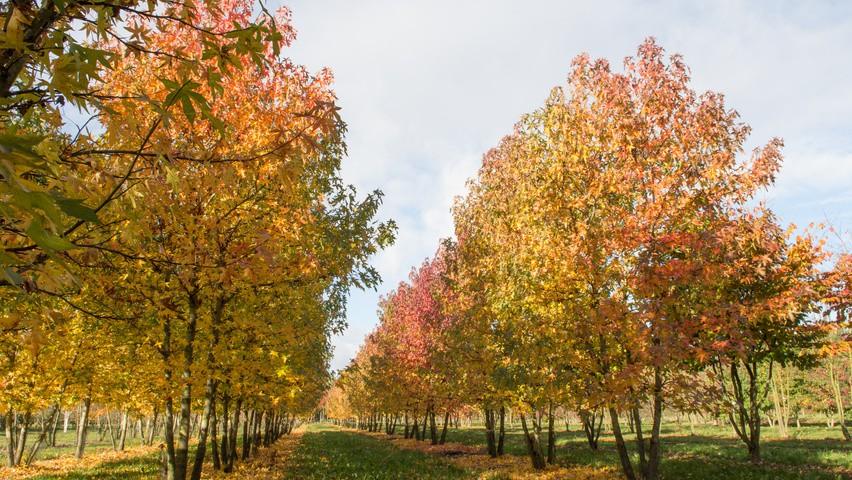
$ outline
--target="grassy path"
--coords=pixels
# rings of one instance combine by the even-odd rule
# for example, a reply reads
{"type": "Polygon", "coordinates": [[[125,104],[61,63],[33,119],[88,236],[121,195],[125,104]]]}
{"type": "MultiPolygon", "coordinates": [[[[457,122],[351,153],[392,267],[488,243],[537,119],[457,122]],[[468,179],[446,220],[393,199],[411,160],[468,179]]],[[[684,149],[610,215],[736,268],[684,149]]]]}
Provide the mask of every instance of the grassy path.
{"type": "Polygon", "coordinates": [[[388,442],[357,433],[339,430],[329,426],[315,424],[308,426],[299,444],[294,450],[284,471],[284,479],[339,479],[343,480],[368,479],[374,480],[409,479],[462,479],[475,478],[469,473],[430,455],[415,451],[398,449],[388,442]]]}

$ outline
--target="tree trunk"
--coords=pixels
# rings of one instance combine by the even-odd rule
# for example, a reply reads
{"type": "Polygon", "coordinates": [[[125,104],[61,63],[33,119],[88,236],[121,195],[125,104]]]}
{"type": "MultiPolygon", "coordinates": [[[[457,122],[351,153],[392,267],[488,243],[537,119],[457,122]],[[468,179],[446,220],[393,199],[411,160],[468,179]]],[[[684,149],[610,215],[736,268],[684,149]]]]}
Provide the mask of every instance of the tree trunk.
{"type": "Polygon", "coordinates": [[[21,464],[26,445],[28,434],[28,430],[31,419],[31,412],[28,410],[24,413],[23,422],[20,426],[19,424],[18,438],[16,442],[14,465],[17,466],[21,464]]]}
{"type": "Polygon", "coordinates": [[[652,427],[647,466],[646,465],[645,480],[657,480],[659,477],[659,467],[661,459],[660,434],[662,414],[663,394],[663,382],[662,375],[659,368],[655,368],[654,373],[653,406],[653,410],[652,427]]]}
{"type": "Polygon", "coordinates": [[[448,409],[445,414],[441,433],[440,438],[438,443],[442,445],[445,444],[448,426],[450,419],[450,412],[448,409]]]}
{"type": "MultiPolygon", "coordinates": [[[[177,470],[175,442],[175,420],[173,400],[170,387],[165,399],[164,431],[165,443],[165,453],[163,469],[166,480],[176,480],[177,470]]],[[[172,384],[173,373],[170,366],[171,346],[171,321],[167,316],[164,320],[164,340],[162,350],[162,356],[166,367],[164,370],[164,377],[168,386],[172,384]]]]}
{"type": "Polygon", "coordinates": [[[145,440],[145,445],[150,446],[152,445],[155,434],[158,417],[158,413],[157,409],[154,409],[152,418],[150,420],[150,426],[147,431],[147,437],[145,440]]]}
{"type": "Polygon", "coordinates": [[[129,418],[128,411],[124,410],[122,413],[120,429],[120,435],[118,445],[118,451],[124,451],[126,443],[127,431],[128,430],[129,418]]]}
{"type": "Polygon", "coordinates": [[[484,410],[485,420],[487,451],[492,458],[496,458],[498,455],[497,450],[495,430],[494,413],[493,409],[486,407],[484,410]]]}
{"type": "Polygon", "coordinates": [[[829,358],[827,363],[829,372],[829,382],[832,388],[832,392],[834,397],[835,406],[837,413],[837,420],[840,426],[843,436],[846,441],[852,441],[852,436],[846,425],[845,416],[845,408],[841,392],[839,379],[835,372],[835,369],[831,358],[829,358]]]}
{"type": "Polygon", "coordinates": [[[437,445],[438,441],[436,421],[435,415],[434,406],[430,409],[429,414],[430,426],[430,439],[432,445],[437,445]]]}
{"type": "Polygon", "coordinates": [[[636,480],[636,478],[627,448],[621,431],[618,414],[615,408],[610,407],[609,410],[613,432],[615,438],[616,446],[623,472],[627,480],[636,480]]]}
{"type": "Polygon", "coordinates": [[[47,439],[49,444],[49,436],[51,431],[56,428],[56,420],[58,419],[59,405],[53,406],[53,408],[47,418],[42,421],[42,430],[36,441],[31,448],[31,449],[25,460],[25,465],[30,465],[34,459],[45,440],[47,439]]]}
{"type": "Polygon", "coordinates": [[[242,399],[238,397],[234,410],[232,420],[229,425],[228,438],[229,445],[228,446],[227,456],[223,454],[223,458],[224,466],[223,471],[229,473],[233,470],[234,462],[237,456],[236,449],[237,435],[239,424],[241,411],[242,399]]]}
{"type": "Polygon", "coordinates": [[[252,421],[253,423],[255,414],[254,410],[246,412],[246,420],[243,424],[243,434],[242,445],[241,460],[247,460],[250,455],[251,443],[251,439],[249,435],[249,428],[252,421]]]}
{"type": "Polygon", "coordinates": [[[605,416],[603,409],[595,409],[589,412],[589,411],[582,410],[578,412],[589,447],[593,450],[598,450],[598,442],[602,429],[604,416],[605,416]]]}
{"type": "Polygon", "coordinates": [[[110,438],[113,450],[116,451],[117,449],[116,441],[112,426],[111,419],[111,412],[107,410],[107,423],[108,431],[110,438]]]}
{"type": "Polygon", "coordinates": [[[548,412],[548,438],[547,461],[548,464],[554,464],[555,460],[555,446],[554,415],[554,407],[552,402],[550,402],[548,412]]]}
{"type": "Polygon", "coordinates": [[[547,467],[540,440],[540,424],[536,419],[536,415],[534,412],[531,418],[532,424],[532,428],[528,428],[526,418],[524,414],[520,414],[520,418],[528,453],[530,457],[534,470],[541,470],[547,467]]]}
{"type": "Polygon", "coordinates": [[[229,448],[230,444],[228,434],[229,436],[229,425],[230,419],[229,415],[230,397],[227,393],[223,398],[223,414],[221,418],[222,438],[220,444],[219,454],[221,458],[223,469],[226,465],[229,457],[229,448]]]}
{"type": "Polygon", "coordinates": [[[15,413],[11,407],[7,411],[4,421],[7,455],[7,466],[11,468],[15,466],[15,430],[13,426],[15,413]]]}
{"type": "Polygon", "coordinates": [[[183,353],[183,368],[181,376],[182,387],[180,401],[179,436],[175,451],[175,480],[185,480],[187,472],[188,457],[191,423],[191,403],[192,397],[191,384],[191,377],[194,360],[194,345],[197,323],[197,310],[199,306],[199,301],[195,293],[191,293],[188,297],[188,309],[187,328],[183,353]]]}
{"type": "Polygon", "coordinates": [[[505,406],[501,406],[499,413],[499,428],[497,438],[497,455],[501,457],[504,453],[505,437],[505,406]]]}
{"type": "Polygon", "coordinates": [[[211,376],[206,379],[203,412],[199,432],[198,445],[197,443],[195,458],[191,474],[191,480],[200,480],[201,476],[204,459],[206,454],[207,438],[213,410],[215,407],[216,382],[211,376]]]}
{"type": "Polygon", "coordinates": [[[82,459],[86,442],[88,418],[89,417],[91,402],[91,397],[87,396],[84,400],[82,410],[78,418],[76,446],[75,457],[78,459],[82,459]]]}

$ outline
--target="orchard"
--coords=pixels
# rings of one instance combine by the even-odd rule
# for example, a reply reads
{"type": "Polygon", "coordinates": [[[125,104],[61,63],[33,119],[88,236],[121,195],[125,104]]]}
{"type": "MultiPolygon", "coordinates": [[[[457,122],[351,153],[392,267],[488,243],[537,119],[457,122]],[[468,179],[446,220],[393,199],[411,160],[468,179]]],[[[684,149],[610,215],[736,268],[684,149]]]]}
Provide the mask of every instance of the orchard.
{"type": "Polygon", "coordinates": [[[451,207],[452,234],[431,244],[433,253],[394,288],[386,288],[377,261],[404,234],[386,214],[382,190],[361,193],[346,179],[347,129],[331,68],[310,69],[291,56],[298,35],[290,9],[247,0],[161,1],[12,0],[1,3],[0,84],[0,422],[3,426],[1,478],[378,478],[668,478],[846,478],[852,475],[852,437],[846,410],[852,408],[852,263],[847,232],[828,224],[787,224],[766,200],[785,164],[781,138],[754,138],[751,128],[717,91],[697,91],[686,61],[650,36],[619,66],[582,53],[569,64],[567,78],[488,152],[451,207]],[[353,291],[382,291],[371,331],[346,368],[332,370],[336,340],[348,329],[353,291]]]}

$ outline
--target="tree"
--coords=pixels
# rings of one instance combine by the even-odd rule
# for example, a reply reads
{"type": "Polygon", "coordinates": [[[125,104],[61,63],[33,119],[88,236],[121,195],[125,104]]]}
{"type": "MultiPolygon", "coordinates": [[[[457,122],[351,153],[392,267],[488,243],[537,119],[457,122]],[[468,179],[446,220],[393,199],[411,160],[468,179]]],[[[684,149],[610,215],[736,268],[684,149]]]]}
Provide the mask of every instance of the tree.
{"type": "MultiPolygon", "coordinates": [[[[99,191],[103,170],[95,167],[102,162],[111,165],[110,158],[118,152],[96,147],[98,140],[87,127],[105,107],[104,101],[136,104],[152,114],[148,127],[153,134],[162,124],[174,103],[133,96],[117,97],[101,90],[99,81],[104,73],[121,69],[125,57],[131,55],[150,63],[169,62],[183,69],[204,69],[213,91],[220,91],[225,69],[241,69],[232,52],[238,52],[246,59],[261,61],[264,48],[279,49],[283,39],[274,19],[265,9],[259,18],[236,27],[225,21],[218,30],[209,28],[208,16],[221,2],[150,2],[143,4],[121,2],[41,1],[24,0],[4,2],[0,8],[4,20],[0,48],[0,153],[4,161],[0,171],[0,187],[3,251],[0,257],[4,285],[24,285],[33,290],[40,279],[62,273],[50,260],[61,259],[62,253],[73,249],[82,227],[107,228],[98,222],[98,215],[124,191],[133,173],[133,168],[116,177],[109,190],[99,191]],[[199,56],[185,56],[179,51],[161,50],[151,39],[176,28],[190,29],[197,33],[199,56]],[[66,104],[95,114],[83,125],[75,127],[63,109],[66,104]],[[214,61],[201,62],[201,57],[214,61]]],[[[205,115],[206,98],[183,96],[180,104],[187,112],[197,108],[205,115]]],[[[141,157],[151,153],[147,140],[127,148],[141,157]]],[[[231,4],[225,4],[223,11],[232,10],[231,4]]],[[[182,90],[176,86],[171,93],[179,94],[182,90]]]]}

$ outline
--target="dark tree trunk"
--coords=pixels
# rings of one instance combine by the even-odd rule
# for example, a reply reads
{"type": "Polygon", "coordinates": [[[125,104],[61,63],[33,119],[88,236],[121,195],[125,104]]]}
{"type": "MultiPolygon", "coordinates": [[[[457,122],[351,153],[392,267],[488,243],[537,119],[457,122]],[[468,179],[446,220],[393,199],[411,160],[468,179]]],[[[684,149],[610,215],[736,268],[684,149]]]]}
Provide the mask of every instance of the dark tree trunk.
{"type": "Polygon", "coordinates": [[[552,402],[550,401],[548,411],[548,438],[547,461],[548,464],[554,464],[555,460],[555,446],[554,415],[554,407],[552,402]]]}
{"type": "Polygon", "coordinates": [[[237,435],[239,424],[241,411],[242,399],[238,397],[235,406],[232,419],[228,429],[228,441],[227,456],[223,452],[222,459],[224,463],[223,471],[229,473],[233,471],[234,462],[237,456],[236,448],[237,442],[237,435]]]}
{"type": "Polygon", "coordinates": [[[601,433],[604,416],[604,413],[602,409],[595,409],[590,412],[583,410],[578,412],[589,447],[593,450],[598,450],[598,441],[601,433]]]}
{"type": "Polygon", "coordinates": [[[428,416],[429,416],[430,428],[430,439],[432,445],[438,445],[438,436],[436,422],[434,407],[431,407],[428,416]]]}
{"type": "Polygon", "coordinates": [[[229,420],[230,422],[229,411],[230,397],[227,393],[223,398],[223,414],[221,418],[221,428],[222,436],[219,451],[223,467],[227,464],[227,460],[229,457],[229,447],[230,443],[228,438],[229,430],[229,420]]]}
{"type": "Polygon", "coordinates": [[[497,438],[497,455],[500,456],[504,455],[505,435],[505,406],[501,406],[499,412],[499,428],[497,438]]]}
{"type": "Polygon", "coordinates": [[[496,458],[498,455],[497,450],[494,421],[494,413],[493,409],[486,407],[484,410],[485,419],[486,435],[487,451],[492,458],[496,458]]]}
{"type": "Polygon", "coordinates": [[[250,455],[251,443],[251,439],[249,433],[249,429],[250,425],[254,420],[255,413],[253,409],[252,411],[246,413],[246,420],[243,424],[243,430],[242,449],[241,456],[242,460],[247,460],[250,455]]]}
{"type": "Polygon", "coordinates": [[[623,472],[627,480],[636,480],[636,478],[631,461],[622,433],[619,421],[619,417],[616,409],[611,407],[609,410],[613,432],[615,438],[616,446],[623,472]]]}
{"type": "Polygon", "coordinates": [[[214,408],[215,408],[216,382],[211,376],[206,381],[203,411],[199,431],[199,435],[194,462],[191,474],[191,480],[200,480],[207,447],[207,439],[214,408]]]}
{"type": "Polygon", "coordinates": [[[448,409],[445,414],[441,433],[440,438],[438,443],[442,445],[445,444],[448,426],[450,419],[450,412],[448,409]]]}

